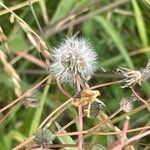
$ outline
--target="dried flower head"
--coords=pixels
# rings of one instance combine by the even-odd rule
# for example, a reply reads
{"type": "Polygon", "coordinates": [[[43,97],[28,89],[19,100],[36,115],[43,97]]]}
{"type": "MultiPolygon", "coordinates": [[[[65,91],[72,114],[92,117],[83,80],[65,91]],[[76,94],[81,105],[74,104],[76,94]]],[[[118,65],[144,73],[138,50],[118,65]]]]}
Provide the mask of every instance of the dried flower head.
{"type": "Polygon", "coordinates": [[[93,118],[98,115],[100,108],[105,107],[105,105],[102,101],[97,98],[97,97],[101,95],[99,91],[97,90],[83,89],[85,90],[81,90],[79,93],[79,94],[74,97],[74,101],[72,101],[72,104],[77,107],[80,106],[84,106],[84,111],[85,115],[89,118],[93,118]]]}
{"type": "Polygon", "coordinates": [[[132,87],[136,84],[140,84],[141,86],[142,75],[140,71],[135,71],[127,68],[121,67],[120,66],[117,68],[117,72],[123,77],[124,77],[124,81],[123,84],[125,84],[121,86],[122,88],[131,87],[132,87]]]}
{"type": "Polygon", "coordinates": [[[56,48],[54,48],[53,53],[53,62],[51,66],[50,65],[50,70],[56,78],[57,78],[62,82],[73,82],[75,78],[76,75],[79,74],[81,78],[85,80],[91,76],[94,72],[96,69],[96,60],[97,56],[90,43],[86,39],[82,38],[78,38],[75,36],[71,37],[66,37],[62,43],[56,48]]]}
{"type": "Polygon", "coordinates": [[[133,108],[133,102],[137,100],[137,98],[133,95],[129,96],[131,97],[126,97],[121,100],[120,103],[120,108],[125,112],[130,112],[133,108]]]}
{"type": "Polygon", "coordinates": [[[92,119],[96,118],[99,114],[101,110],[104,106],[101,104],[95,101],[96,102],[91,103],[89,111],[88,108],[89,105],[86,105],[83,107],[85,116],[86,116],[91,119],[92,119]]]}
{"type": "Polygon", "coordinates": [[[90,103],[94,103],[92,102],[96,101],[100,103],[100,105],[102,103],[103,104],[101,101],[99,102],[100,101],[96,98],[101,95],[99,91],[97,90],[83,89],[85,90],[81,90],[78,94],[74,96],[74,101],[72,101],[72,104],[77,107],[80,106],[84,106],[90,103]]]}
{"type": "Polygon", "coordinates": [[[29,107],[37,107],[38,105],[38,99],[37,90],[35,90],[27,94],[24,98],[22,102],[24,106],[28,108],[29,107]]]}
{"type": "Polygon", "coordinates": [[[150,58],[145,68],[140,69],[142,70],[137,71],[122,67],[119,66],[117,69],[117,73],[121,75],[123,78],[124,76],[124,86],[123,84],[122,88],[131,87],[132,87],[136,84],[137,84],[141,85],[141,81],[148,80],[150,77],[150,58]]]}
{"type": "Polygon", "coordinates": [[[48,147],[48,145],[52,144],[53,139],[54,141],[54,136],[52,134],[48,129],[44,128],[40,129],[38,129],[40,130],[36,133],[34,141],[35,141],[37,147],[41,147],[44,148],[48,147]]]}
{"type": "Polygon", "coordinates": [[[142,80],[148,80],[150,77],[150,58],[145,68],[142,68],[140,71],[142,75],[142,80]]]}
{"type": "Polygon", "coordinates": [[[23,105],[28,108],[29,107],[37,107],[38,105],[38,99],[36,97],[32,96],[27,96],[29,97],[25,97],[23,101],[23,105]]]}

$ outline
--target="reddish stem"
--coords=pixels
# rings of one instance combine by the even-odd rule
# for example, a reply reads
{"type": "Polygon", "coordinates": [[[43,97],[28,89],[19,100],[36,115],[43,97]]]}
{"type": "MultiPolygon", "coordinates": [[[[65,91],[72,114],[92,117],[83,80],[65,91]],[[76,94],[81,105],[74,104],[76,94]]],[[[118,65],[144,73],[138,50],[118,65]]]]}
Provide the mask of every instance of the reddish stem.
{"type": "MultiPolygon", "coordinates": [[[[83,142],[83,132],[82,134],[83,128],[83,116],[82,118],[83,115],[82,106],[78,106],[78,110],[79,122],[79,128],[78,143],[78,150],[82,150],[83,142]]],[[[76,78],[77,91],[80,92],[81,89],[80,84],[80,77],[77,73],[76,78]]]]}

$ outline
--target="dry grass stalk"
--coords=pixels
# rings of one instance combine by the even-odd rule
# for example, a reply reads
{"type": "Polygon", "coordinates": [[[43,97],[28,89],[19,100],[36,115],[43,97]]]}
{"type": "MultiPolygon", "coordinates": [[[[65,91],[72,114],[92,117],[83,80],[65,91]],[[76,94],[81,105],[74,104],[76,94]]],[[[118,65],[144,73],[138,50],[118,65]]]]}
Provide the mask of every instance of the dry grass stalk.
{"type": "Polygon", "coordinates": [[[4,52],[0,50],[0,60],[4,66],[4,69],[6,73],[10,76],[12,81],[14,85],[14,90],[17,97],[20,97],[22,94],[22,90],[20,85],[20,81],[21,81],[19,76],[15,70],[10,64],[7,60],[7,58],[4,52]]]}
{"type": "Polygon", "coordinates": [[[5,9],[11,13],[11,17],[14,17],[20,26],[26,33],[28,38],[34,47],[40,52],[41,52],[44,57],[45,57],[47,63],[48,65],[51,58],[50,52],[48,47],[45,41],[32,30],[28,24],[17,15],[6,6],[1,2],[0,1],[0,5],[5,8],[5,9]]]}
{"type": "Polygon", "coordinates": [[[45,41],[32,30],[27,23],[20,21],[22,20],[17,19],[17,21],[22,29],[26,32],[28,38],[33,45],[38,51],[42,53],[42,54],[45,58],[48,64],[49,64],[49,61],[51,58],[50,52],[48,47],[45,41]]]}
{"type": "Polygon", "coordinates": [[[10,52],[10,48],[9,48],[7,36],[5,35],[1,26],[0,27],[0,42],[4,44],[4,46],[8,52],[10,52]]]}
{"type": "MultiPolygon", "coordinates": [[[[12,11],[14,11],[20,9],[29,5],[28,0],[17,4],[10,7],[8,8],[12,11]]],[[[0,16],[4,15],[8,13],[9,13],[9,11],[5,9],[1,10],[0,11],[0,16]]],[[[32,3],[36,3],[40,1],[41,0],[32,0],[32,3]]]]}

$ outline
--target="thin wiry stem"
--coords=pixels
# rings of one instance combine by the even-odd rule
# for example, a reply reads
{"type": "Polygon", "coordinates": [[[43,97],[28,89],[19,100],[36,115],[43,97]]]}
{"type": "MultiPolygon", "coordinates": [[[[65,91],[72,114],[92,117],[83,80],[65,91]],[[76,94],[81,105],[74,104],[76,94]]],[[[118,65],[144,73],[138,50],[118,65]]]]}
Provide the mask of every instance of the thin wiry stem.
{"type": "Polygon", "coordinates": [[[102,87],[104,87],[116,84],[123,82],[123,80],[117,80],[119,81],[114,81],[106,83],[101,83],[97,85],[91,87],[88,89],[94,89],[102,87]]]}
{"type": "Polygon", "coordinates": [[[32,1],[30,0],[28,0],[30,9],[31,9],[31,11],[36,22],[38,28],[42,36],[44,37],[44,36],[41,26],[39,22],[36,14],[34,10],[34,8],[32,4],[32,1]]]}
{"type": "MultiPolygon", "coordinates": [[[[82,134],[86,133],[92,135],[90,134],[99,135],[112,135],[120,133],[118,132],[105,133],[99,132],[101,133],[97,132],[94,132],[95,130],[96,129],[92,130],[90,130],[94,128],[92,128],[90,129],[82,132],[84,133],[82,134]],[[89,132],[90,131],[92,132],[89,132]]],[[[13,150],[17,150],[24,146],[33,140],[34,136],[31,137],[25,141],[16,146],[13,150]]],[[[126,132],[130,132],[128,133],[133,132],[134,132],[142,130],[150,129],[150,126],[147,126],[138,128],[132,129],[130,129],[126,132]]],[[[46,124],[43,122],[47,122],[47,118],[49,120],[47,117],[46,120],[44,120],[41,124],[40,126],[41,126],[40,128],[41,128],[46,124]],[[42,126],[41,125],[43,124],[43,126],[42,126]]],[[[101,122],[101,126],[99,126],[99,128],[105,124],[108,120],[104,120],[106,121],[101,122]]],[[[112,122],[116,122],[119,120],[115,120],[112,122]]],[[[64,107],[62,105],[59,107],[64,107]]],[[[62,134],[60,133],[59,132],[58,130],[58,133],[59,134],[62,134]]],[[[56,135],[57,137],[57,132],[56,135]]],[[[136,112],[138,112],[137,110],[136,112]]],[[[70,101],[69,102],[70,104],[70,101]]],[[[73,133],[72,134],[73,136],[73,133]]]]}
{"type": "MultiPolygon", "coordinates": [[[[101,135],[105,136],[110,135],[115,135],[120,134],[123,132],[121,131],[117,131],[115,132],[94,132],[89,134],[94,135],[101,135]]],[[[71,136],[78,135],[79,134],[79,130],[78,132],[73,132],[65,133],[57,132],[54,136],[60,137],[63,136],[71,136]]],[[[142,127],[131,129],[126,130],[126,133],[130,133],[139,131],[144,130],[150,129],[150,126],[146,126],[142,127]]],[[[82,131],[82,134],[86,134],[89,132],[85,131],[82,131]]],[[[127,127],[126,125],[125,127],[127,127]]]]}
{"type": "Polygon", "coordinates": [[[147,131],[139,135],[137,135],[133,137],[128,140],[127,141],[125,144],[126,145],[130,144],[132,142],[140,139],[146,136],[150,135],[150,130],[147,131]]]}
{"type": "Polygon", "coordinates": [[[11,109],[10,111],[9,111],[4,115],[6,116],[3,116],[0,120],[0,124],[2,124],[10,114],[12,111],[11,109]]]}
{"type": "MultiPolygon", "coordinates": [[[[65,103],[64,103],[61,105],[56,109],[49,115],[48,115],[44,121],[40,124],[39,128],[43,128],[48,122],[51,118],[52,117],[60,111],[63,107],[68,106],[69,108],[68,104],[69,106],[71,102],[72,102],[73,98],[68,99],[65,103]]],[[[49,127],[50,123],[49,125],[46,127],[49,127]]]]}
{"type": "MultiPolygon", "coordinates": [[[[28,1],[26,1],[12,6],[10,8],[9,6],[9,10],[14,11],[27,6],[29,5],[28,1]]],[[[0,11],[0,16],[4,15],[8,13],[9,13],[9,11],[5,9],[0,11]]],[[[41,0],[32,0],[31,4],[32,3],[36,3],[40,1],[41,0]]]]}
{"type": "Polygon", "coordinates": [[[148,101],[146,101],[137,94],[133,87],[131,89],[133,93],[140,101],[144,103],[148,111],[150,111],[150,107],[149,103],[146,102],[148,101]]]}
{"type": "Polygon", "coordinates": [[[28,38],[32,44],[38,51],[42,53],[42,54],[45,58],[48,65],[50,63],[51,57],[50,50],[47,44],[46,45],[46,41],[42,40],[44,39],[37,35],[36,32],[34,32],[26,22],[13,12],[14,11],[9,10],[9,8],[0,1],[0,5],[10,12],[13,15],[20,26],[26,33],[28,38]]]}
{"type": "Polygon", "coordinates": [[[70,94],[66,91],[65,91],[60,82],[59,79],[56,79],[58,87],[64,95],[68,97],[68,98],[72,97],[71,94],[70,94]]]}
{"type": "Polygon", "coordinates": [[[25,59],[41,67],[42,68],[46,68],[47,66],[45,62],[40,60],[40,59],[37,58],[32,55],[27,53],[28,52],[22,51],[20,52],[16,52],[16,54],[20,57],[25,59]]]}
{"type": "MultiPolygon", "coordinates": [[[[42,37],[45,42],[47,47],[49,48],[49,45],[48,44],[45,37],[40,24],[38,20],[37,16],[34,10],[34,8],[32,4],[32,1],[31,0],[27,0],[29,1],[29,6],[33,15],[36,22],[38,28],[42,37]]],[[[49,49],[49,50],[50,50],[51,49],[49,49]]]]}
{"type": "Polygon", "coordinates": [[[57,132],[58,134],[61,133],[61,132],[69,127],[77,121],[78,117],[77,117],[71,121],[64,126],[59,130],[57,132]]]}
{"type": "Polygon", "coordinates": [[[20,149],[33,140],[35,136],[33,136],[29,138],[15,147],[11,150],[19,150],[20,149]]]}
{"type": "Polygon", "coordinates": [[[97,15],[98,14],[103,13],[117,7],[126,3],[130,1],[131,0],[118,0],[116,1],[111,3],[107,5],[100,7],[102,8],[97,8],[96,10],[92,12],[90,11],[84,15],[81,15],[81,13],[79,17],[77,13],[77,16],[75,15],[68,16],[70,19],[64,22],[62,22],[62,20],[56,24],[55,24],[50,28],[48,28],[45,32],[45,37],[48,37],[53,35],[63,30],[64,30],[70,26],[72,18],[76,20],[74,20],[74,25],[78,24],[97,15]]]}

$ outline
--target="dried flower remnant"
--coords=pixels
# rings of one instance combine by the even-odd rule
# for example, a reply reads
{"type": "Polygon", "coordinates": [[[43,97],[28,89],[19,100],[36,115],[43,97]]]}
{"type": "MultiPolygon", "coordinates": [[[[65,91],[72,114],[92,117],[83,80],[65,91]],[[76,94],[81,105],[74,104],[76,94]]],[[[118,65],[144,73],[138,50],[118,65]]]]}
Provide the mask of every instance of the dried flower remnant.
{"type": "Polygon", "coordinates": [[[142,80],[148,80],[150,77],[150,58],[145,68],[142,68],[140,71],[142,75],[142,80]]]}
{"type": "Polygon", "coordinates": [[[38,105],[38,99],[37,90],[33,91],[32,93],[30,93],[26,96],[24,98],[22,102],[24,106],[28,108],[29,107],[37,107],[38,105]]]}
{"type": "Polygon", "coordinates": [[[133,102],[137,100],[137,98],[133,95],[129,96],[131,97],[126,97],[121,100],[120,103],[120,107],[123,111],[128,113],[129,112],[133,109],[133,102]]]}
{"type": "Polygon", "coordinates": [[[28,108],[29,107],[33,107],[33,108],[38,106],[38,99],[32,96],[28,97],[25,97],[23,101],[23,105],[28,108]]]}
{"type": "MultiPolygon", "coordinates": [[[[105,105],[102,101],[97,98],[99,95],[100,97],[100,92],[97,90],[83,89],[85,90],[83,90],[76,96],[75,97],[73,102],[72,103],[73,105],[77,107],[80,106],[85,106],[85,110],[84,108],[87,117],[91,118],[93,116],[91,116],[93,111],[92,108],[95,108],[99,110],[100,108],[105,107],[105,105]],[[95,101],[97,106],[95,106],[94,102],[95,104],[95,101]]],[[[98,114],[99,112],[100,111],[96,112],[96,109],[95,111],[97,116],[97,112],[98,114]]]]}
{"type": "Polygon", "coordinates": [[[86,105],[83,107],[85,116],[86,116],[91,119],[92,119],[96,118],[99,114],[101,110],[104,106],[101,104],[97,102],[93,102],[91,105],[89,111],[88,108],[89,105],[86,105]]]}
{"type": "Polygon", "coordinates": [[[125,84],[121,86],[122,88],[131,87],[132,87],[136,84],[140,84],[141,85],[142,76],[140,71],[135,71],[127,68],[121,67],[119,66],[117,69],[117,74],[118,72],[121,76],[125,78],[123,84],[125,84]]]}
{"type": "Polygon", "coordinates": [[[34,141],[35,141],[37,147],[47,148],[51,143],[52,145],[52,141],[54,140],[54,137],[50,131],[51,130],[49,130],[45,128],[41,128],[43,129],[38,129],[40,130],[36,133],[34,141]]]}
{"type": "Polygon", "coordinates": [[[122,67],[119,66],[117,69],[117,73],[121,75],[123,78],[124,76],[124,81],[122,86],[120,87],[124,88],[129,87],[131,88],[134,87],[135,84],[137,84],[141,85],[141,82],[145,80],[148,80],[150,77],[150,60],[149,60],[146,67],[141,69],[142,70],[137,71],[122,67]]]}
{"type": "Polygon", "coordinates": [[[53,53],[53,62],[51,66],[50,65],[50,70],[56,78],[57,78],[62,82],[68,82],[72,83],[75,82],[75,77],[77,74],[79,75],[81,79],[86,80],[92,75],[93,75],[95,70],[96,70],[96,61],[97,55],[95,51],[93,49],[91,45],[86,39],[82,38],[78,38],[75,36],[71,37],[67,37],[58,47],[59,48],[54,48],[53,53]]]}
{"type": "Polygon", "coordinates": [[[97,90],[84,89],[84,91],[83,89],[80,93],[79,91],[79,94],[74,97],[74,101],[71,103],[75,106],[84,106],[88,104],[89,103],[93,103],[95,101],[99,102],[99,103],[103,104],[100,100],[100,103],[99,100],[98,101],[97,97],[100,96],[100,92],[97,90]]]}

